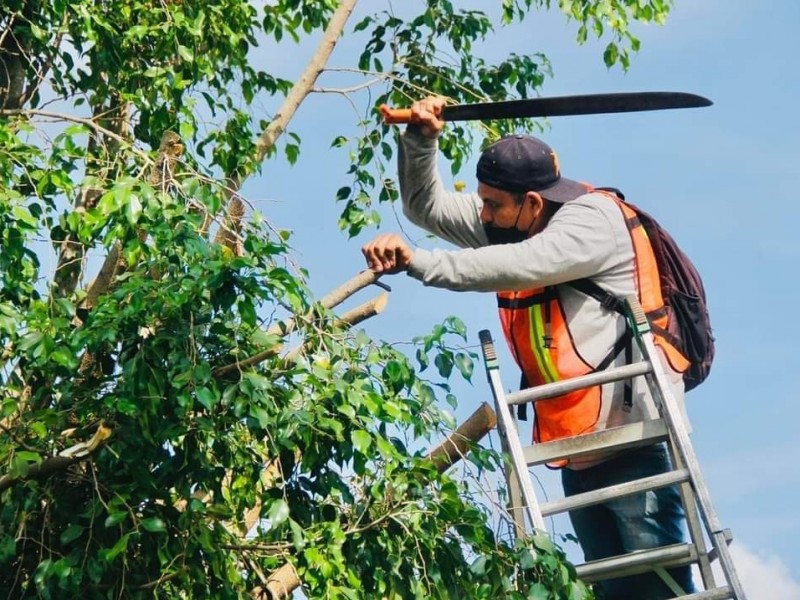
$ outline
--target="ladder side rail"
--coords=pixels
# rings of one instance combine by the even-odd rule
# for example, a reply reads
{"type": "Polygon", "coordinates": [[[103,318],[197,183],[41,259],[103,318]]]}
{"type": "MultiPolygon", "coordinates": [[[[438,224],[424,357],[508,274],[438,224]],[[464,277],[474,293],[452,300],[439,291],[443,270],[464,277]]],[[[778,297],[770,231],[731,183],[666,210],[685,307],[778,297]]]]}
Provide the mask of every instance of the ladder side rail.
{"type": "Polygon", "coordinates": [[[494,397],[498,419],[498,428],[501,436],[505,438],[523,497],[527,506],[528,517],[533,528],[542,531],[546,531],[545,525],[532,483],[530,476],[523,476],[527,471],[522,445],[504,393],[499,373],[499,367],[490,332],[486,330],[480,330],[479,335],[490,386],[494,397]]]}
{"type": "MultiPolygon", "coordinates": [[[[711,567],[714,558],[710,555],[698,509],[696,496],[690,480],[679,485],[679,490],[686,517],[688,533],[697,550],[698,559],[697,564],[705,590],[717,588],[716,580],[711,567]]],[[[671,438],[668,445],[674,468],[685,469],[685,466],[671,438]]]]}
{"type": "Polygon", "coordinates": [[[646,319],[637,298],[635,296],[627,298],[639,335],[637,335],[645,360],[651,364],[653,372],[646,376],[651,379],[650,389],[655,391],[656,401],[672,434],[676,449],[685,466],[691,472],[693,485],[702,517],[709,535],[717,551],[724,573],[737,600],[746,600],[746,596],[740,582],[724,537],[724,531],[712,506],[710,494],[689,438],[689,433],[663,367],[646,319]]]}
{"type": "MultiPolygon", "coordinates": [[[[525,526],[525,501],[522,493],[520,477],[515,469],[504,465],[504,472],[508,493],[508,511],[513,523],[514,533],[517,539],[521,539],[526,535],[525,526]]],[[[505,435],[500,435],[501,449],[505,455],[510,456],[510,450],[505,435]]]]}

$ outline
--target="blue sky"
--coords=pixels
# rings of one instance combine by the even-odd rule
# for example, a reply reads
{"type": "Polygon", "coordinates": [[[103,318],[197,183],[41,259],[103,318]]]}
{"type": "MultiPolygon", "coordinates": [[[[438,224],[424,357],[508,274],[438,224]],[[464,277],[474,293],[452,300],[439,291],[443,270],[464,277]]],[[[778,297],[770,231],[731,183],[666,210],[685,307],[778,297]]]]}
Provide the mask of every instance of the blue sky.
{"type": "MultiPolygon", "coordinates": [[[[797,279],[800,172],[800,79],[796,62],[800,52],[800,3],[790,0],[762,3],[739,0],[679,0],[666,25],[635,28],[643,44],[628,73],[604,68],[601,45],[593,42],[579,48],[575,43],[576,25],[558,13],[539,13],[484,45],[488,53],[546,53],[556,72],[542,90],[543,95],[656,90],[690,91],[713,99],[714,107],[679,111],[553,118],[541,136],[559,152],[563,172],[567,177],[622,188],[629,199],[660,219],[696,263],[704,278],[717,342],[717,357],[709,380],[687,397],[694,444],[723,525],[732,529],[735,540],[733,550],[751,599],[800,598],[800,514],[796,509],[800,486],[800,439],[795,432],[800,418],[798,339],[800,328],[793,312],[800,286],[797,279]]],[[[359,246],[376,232],[349,241],[335,227],[340,208],[332,202],[336,189],[347,184],[347,153],[329,148],[330,141],[343,130],[341,123],[355,120],[346,101],[333,95],[316,95],[302,106],[291,126],[304,142],[298,163],[293,168],[277,161],[265,165],[263,175],[248,182],[243,192],[277,226],[293,229],[298,261],[310,271],[311,286],[319,296],[364,268],[359,246]]],[[[466,322],[473,345],[480,329],[489,328],[497,339],[500,333],[492,295],[431,290],[403,275],[385,279],[394,288],[386,312],[363,326],[371,335],[392,342],[407,341],[454,313],[466,322]]],[[[466,416],[482,401],[491,399],[480,366],[471,385],[459,385],[458,419],[466,416]]],[[[297,76],[313,48],[303,45],[267,59],[272,69],[291,79],[297,76]]],[[[426,237],[387,206],[381,231],[404,230],[415,243],[428,248],[442,245],[426,237]]],[[[345,40],[335,52],[330,66],[352,66],[354,47],[345,40]]],[[[444,180],[461,179],[474,190],[474,159],[453,179],[442,162],[444,180]]],[[[512,388],[518,374],[508,355],[501,353],[503,379],[512,388]]],[[[558,493],[557,478],[543,472],[541,481],[550,494],[558,493]]],[[[557,530],[563,534],[567,525],[556,523],[557,530]]]]}

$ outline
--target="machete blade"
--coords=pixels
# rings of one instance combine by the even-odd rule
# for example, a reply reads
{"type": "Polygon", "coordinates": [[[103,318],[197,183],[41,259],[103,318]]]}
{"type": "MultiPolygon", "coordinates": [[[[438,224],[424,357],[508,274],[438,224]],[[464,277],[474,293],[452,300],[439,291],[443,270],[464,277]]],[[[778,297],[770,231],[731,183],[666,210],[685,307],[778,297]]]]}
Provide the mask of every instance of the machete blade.
{"type": "Polygon", "coordinates": [[[712,102],[706,98],[693,94],[678,92],[635,92],[629,93],[594,94],[524,99],[499,102],[443,106],[441,118],[447,121],[482,120],[513,118],[527,118],[646,111],[700,107],[710,106],[712,102]]]}
{"type": "MultiPolygon", "coordinates": [[[[442,108],[440,119],[447,121],[486,120],[514,118],[527,118],[630,112],[703,107],[714,104],[708,99],[695,94],[680,92],[631,92],[629,93],[609,93],[547,97],[483,103],[451,105],[442,108]]],[[[385,123],[409,123],[411,118],[411,111],[407,109],[392,109],[384,105],[381,109],[385,123]]]]}

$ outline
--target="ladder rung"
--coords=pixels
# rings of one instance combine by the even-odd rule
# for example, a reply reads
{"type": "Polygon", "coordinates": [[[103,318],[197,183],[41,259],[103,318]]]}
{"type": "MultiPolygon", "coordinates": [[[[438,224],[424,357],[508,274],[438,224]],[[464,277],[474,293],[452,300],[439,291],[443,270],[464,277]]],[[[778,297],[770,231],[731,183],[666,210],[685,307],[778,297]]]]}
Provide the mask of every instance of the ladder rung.
{"type": "Polygon", "coordinates": [[[664,422],[660,419],[654,419],[630,424],[584,435],[561,439],[540,444],[535,444],[524,448],[524,456],[528,467],[553,461],[566,457],[575,458],[612,449],[624,449],[658,442],[668,439],[668,433],[664,422]]]}
{"type": "Polygon", "coordinates": [[[678,469],[669,472],[595,490],[548,502],[541,506],[542,516],[547,516],[608,501],[609,500],[631,495],[680,483],[689,480],[690,476],[689,471],[685,469],[678,469]]]}
{"type": "Polygon", "coordinates": [[[693,544],[676,544],[645,550],[639,550],[623,555],[606,558],[585,563],[576,567],[577,576],[588,583],[646,572],[652,570],[653,566],[662,566],[666,568],[690,564],[697,561],[697,553],[693,544]]]}
{"type": "Polygon", "coordinates": [[[729,600],[735,598],[730,588],[726,586],[712,589],[678,597],[676,600],[729,600]]]}
{"type": "Polygon", "coordinates": [[[652,372],[652,367],[649,362],[643,361],[632,364],[605,370],[534,387],[508,394],[505,401],[510,405],[522,404],[559,396],[572,391],[643,375],[652,372]]]}

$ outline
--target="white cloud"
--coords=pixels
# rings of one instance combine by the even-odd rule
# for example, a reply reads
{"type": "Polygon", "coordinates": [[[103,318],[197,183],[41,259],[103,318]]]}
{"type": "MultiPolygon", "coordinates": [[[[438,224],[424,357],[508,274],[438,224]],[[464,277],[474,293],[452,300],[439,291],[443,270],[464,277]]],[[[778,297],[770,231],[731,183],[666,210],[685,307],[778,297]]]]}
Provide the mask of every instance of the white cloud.
{"type": "MultiPolygon", "coordinates": [[[[737,571],[740,581],[749,600],[800,600],[800,583],[792,575],[787,565],[777,556],[753,551],[735,541],[730,548],[731,555],[737,571]]],[[[714,565],[714,569],[718,584],[724,581],[718,560],[714,565]]],[[[695,573],[695,581],[700,581],[699,574],[695,573]]]]}

